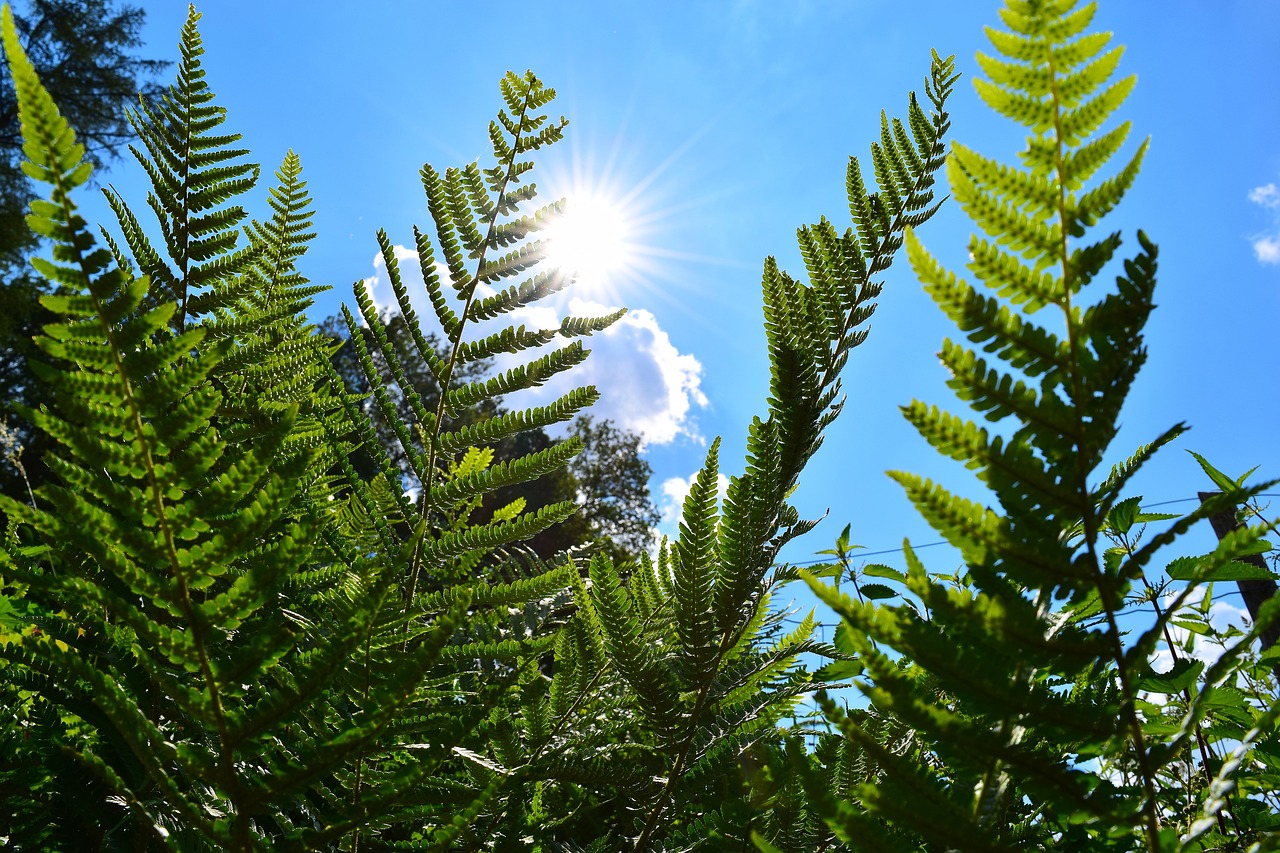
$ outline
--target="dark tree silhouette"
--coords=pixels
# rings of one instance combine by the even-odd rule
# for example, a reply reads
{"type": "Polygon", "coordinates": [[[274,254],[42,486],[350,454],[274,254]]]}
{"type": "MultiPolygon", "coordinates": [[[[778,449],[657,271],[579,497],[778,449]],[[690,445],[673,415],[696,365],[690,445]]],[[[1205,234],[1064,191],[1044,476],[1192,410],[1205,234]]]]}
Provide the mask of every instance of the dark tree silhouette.
{"type": "MultiPolygon", "coordinates": [[[[648,548],[660,516],[647,486],[653,470],[640,453],[641,437],[607,421],[581,416],[571,425],[569,435],[582,439],[586,448],[567,466],[528,483],[502,488],[489,497],[480,511],[490,513],[516,499],[525,498],[527,510],[535,510],[557,501],[574,500],[582,507],[578,515],[537,535],[528,543],[540,557],[547,558],[571,547],[597,542],[617,561],[633,560],[648,548]]],[[[403,317],[395,313],[387,318],[387,331],[409,382],[417,389],[427,410],[433,410],[439,399],[439,388],[425,363],[415,355],[403,317]]],[[[541,429],[524,432],[495,445],[495,462],[515,459],[550,446],[556,440],[541,429]]],[[[348,389],[359,394],[371,394],[353,347],[345,342],[331,358],[348,389]]],[[[408,463],[392,429],[372,402],[367,400],[365,410],[370,415],[379,441],[402,470],[408,471],[408,463]]],[[[367,330],[363,330],[375,364],[383,376],[399,415],[407,423],[415,422],[410,406],[398,391],[367,330]]],[[[346,341],[349,333],[343,320],[333,316],[320,323],[320,333],[339,341],[346,341]]],[[[487,374],[492,365],[480,362],[467,366],[459,381],[473,381],[487,374]]],[[[467,420],[490,418],[501,411],[493,406],[471,410],[464,415],[467,420]]],[[[375,472],[371,457],[356,454],[356,468],[367,477],[375,472]]],[[[427,342],[442,351],[442,341],[427,333],[427,342]]]]}
{"type": "MultiPolygon", "coordinates": [[[[133,135],[125,115],[125,106],[142,94],[152,96],[159,91],[150,78],[170,64],[137,56],[145,13],[141,8],[108,0],[28,0],[14,4],[16,29],[39,76],[84,145],[89,160],[99,167],[118,157],[133,135]]],[[[7,65],[0,63],[0,419],[8,424],[11,441],[6,448],[21,452],[20,461],[33,487],[43,480],[47,472],[40,460],[46,442],[12,412],[12,403],[32,403],[34,377],[28,367],[28,359],[36,354],[31,338],[53,318],[37,302],[47,284],[29,269],[28,259],[38,248],[37,239],[24,222],[33,193],[21,168],[22,148],[16,97],[7,65]]],[[[25,501],[29,490],[18,467],[0,458],[0,492],[25,501]]]]}

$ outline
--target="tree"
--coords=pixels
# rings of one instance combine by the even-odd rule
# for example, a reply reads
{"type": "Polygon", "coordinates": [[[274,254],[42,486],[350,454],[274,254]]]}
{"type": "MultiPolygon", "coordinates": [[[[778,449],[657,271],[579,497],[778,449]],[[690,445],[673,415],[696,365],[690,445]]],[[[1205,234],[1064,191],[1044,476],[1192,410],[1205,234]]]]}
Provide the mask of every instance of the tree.
{"type": "MultiPolygon", "coordinates": [[[[141,8],[108,0],[28,0],[14,16],[16,29],[26,45],[37,73],[86,148],[87,161],[99,168],[114,159],[133,136],[125,115],[125,106],[142,94],[153,96],[157,91],[150,78],[170,64],[137,56],[145,13],[141,8]]],[[[0,283],[0,404],[5,405],[0,417],[8,420],[31,486],[40,484],[48,474],[40,459],[49,445],[43,436],[7,409],[10,402],[25,402],[33,379],[26,363],[36,352],[31,340],[52,317],[36,300],[49,287],[43,279],[30,273],[25,262],[38,245],[38,237],[27,227],[25,219],[33,190],[21,169],[22,153],[16,94],[7,66],[0,66],[0,283]]],[[[17,467],[0,461],[0,493],[19,498],[28,489],[17,467]]]]}
{"type": "MultiPolygon", "coordinates": [[[[576,516],[538,534],[528,544],[540,558],[549,559],[566,550],[592,543],[606,550],[617,562],[634,561],[654,545],[654,528],[661,519],[648,487],[652,469],[641,453],[641,437],[606,420],[597,421],[583,414],[571,423],[566,438],[581,440],[584,449],[565,466],[531,481],[505,486],[487,497],[477,518],[482,518],[517,499],[525,500],[527,510],[536,510],[560,501],[574,501],[580,506],[576,516]]],[[[392,426],[371,398],[373,392],[345,323],[337,316],[326,318],[320,325],[321,332],[339,345],[330,359],[348,390],[364,397],[363,409],[370,418],[379,443],[400,470],[409,473],[410,465],[392,426]]],[[[439,383],[412,346],[410,330],[402,313],[385,314],[385,333],[397,356],[405,381],[416,389],[426,410],[433,410],[439,400],[439,383]]],[[[417,422],[411,405],[375,343],[374,332],[366,325],[358,326],[372,365],[381,379],[398,418],[409,424],[417,422]]],[[[494,446],[494,462],[505,462],[550,448],[556,442],[542,429],[534,429],[505,438],[494,446]]],[[[496,398],[460,413],[460,424],[496,417],[506,411],[496,398]]],[[[467,381],[481,380],[493,373],[490,359],[462,365],[458,375],[467,381]]],[[[355,457],[356,467],[367,475],[375,469],[372,455],[358,450],[355,457]]],[[[426,333],[426,343],[443,356],[444,349],[438,334],[426,333]]],[[[413,445],[420,452],[420,438],[413,445]]]]}
{"type": "Polygon", "coordinates": [[[585,449],[568,465],[577,489],[581,516],[587,523],[590,537],[607,542],[616,563],[633,558],[653,547],[653,530],[660,520],[660,515],[650,496],[649,483],[653,470],[641,453],[641,437],[606,420],[597,421],[588,415],[582,415],[574,421],[569,434],[582,440],[585,449]]]}
{"type": "MultiPolygon", "coordinates": [[[[115,157],[133,136],[123,109],[141,94],[153,97],[159,90],[147,81],[170,63],[136,56],[145,17],[144,9],[112,0],[29,0],[14,15],[15,25],[38,75],[85,147],[88,161],[99,167],[115,157]]],[[[31,193],[27,179],[20,167],[22,156],[15,91],[7,68],[0,68],[0,268],[9,269],[20,266],[38,238],[26,227],[25,218],[31,193]]]]}

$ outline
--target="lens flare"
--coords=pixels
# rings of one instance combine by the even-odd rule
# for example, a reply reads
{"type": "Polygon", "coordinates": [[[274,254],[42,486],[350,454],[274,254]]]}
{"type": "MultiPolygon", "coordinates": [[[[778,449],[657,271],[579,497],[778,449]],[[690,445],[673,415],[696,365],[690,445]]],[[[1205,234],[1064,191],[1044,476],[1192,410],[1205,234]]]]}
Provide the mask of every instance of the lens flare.
{"type": "Polygon", "coordinates": [[[631,266],[635,260],[628,239],[633,230],[623,207],[615,200],[592,194],[578,194],[567,197],[563,213],[544,231],[544,238],[548,243],[548,263],[575,277],[580,292],[608,289],[617,277],[631,266]]]}

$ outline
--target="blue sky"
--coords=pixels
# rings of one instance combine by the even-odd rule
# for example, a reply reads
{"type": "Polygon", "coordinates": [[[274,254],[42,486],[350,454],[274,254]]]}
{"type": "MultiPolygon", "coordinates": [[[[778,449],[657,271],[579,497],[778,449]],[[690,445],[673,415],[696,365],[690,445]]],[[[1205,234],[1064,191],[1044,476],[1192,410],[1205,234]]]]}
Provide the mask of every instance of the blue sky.
{"type": "MultiPolygon", "coordinates": [[[[302,262],[304,274],[335,289],[316,303],[316,318],[336,312],[356,279],[377,278],[375,230],[383,226],[397,244],[410,245],[413,225],[429,226],[417,171],[425,161],[441,169],[487,155],[486,125],[500,105],[496,84],[504,71],[531,69],[560,93],[552,109],[570,119],[569,139],[546,154],[535,173],[545,201],[583,190],[625,201],[633,266],[600,288],[584,281],[579,299],[633,309],[620,329],[595,341],[595,355],[579,379],[598,383],[605,396],[597,412],[646,433],[656,498],[663,503],[699,467],[709,438],[722,435],[725,473],[739,469],[747,422],[762,409],[767,379],[758,276],[766,253],[799,274],[793,231],[823,215],[847,225],[843,180],[848,155],[865,156],[883,110],[902,115],[908,90],[922,86],[931,48],[955,56],[963,76],[951,105],[954,139],[1007,161],[1024,145],[1021,130],[987,110],[973,93],[974,51],[989,50],[981,28],[997,23],[997,2],[756,2],[366,3],[220,0],[202,7],[208,81],[268,175],[290,147],[299,152],[316,206],[318,239],[302,262]]],[[[1275,323],[1280,314],[1280,126],[1274,81],[1280,78],[1280,5],[1268,0],[1167,0],[1161,4],[1103,1],[1094,25],[1128,47],[1120,72],[1138,74],[1139,86],[1118,115],[1135,123],[1128,151],[1148,134],[1153,144],[1138,184],[1104,226],[1123,230],[1129,250],[1140,226],[1161,246],[1158,309],[1148,328],[1150,361],[1128,402],[1115,459],[1182,419],[1195,427],[1177,446],[1197,450],[1230,474],[1259,464],[1263,475],[1278,476],[1275,323]]],[[[853,355],[844,378],[850,401],[795,495],[803,514],[830,518],[788,553],[803,561],[852,523],[852,539],[875,551],[937,540],[883,471],[901,468],[930,476],[963,493],[980,495],[970,473],[937,457],[900,416],[897,408],[915,397],[959,411],[935,354],[951,330],[901,260],[890,272],[869,341],[853,355]]],[[[1186,499],[1209,485],[1186,452],[1166,450],[1134,487],[1150,502],[1186,499]]],[[[920,232],[926,245],[953,268],[962,268],[970,226],[951,204],[920,232]]],[[[173,60],[185,4],[147,2],[146,54],[173,60]]],[[[146,192],[136,167],[122,160],[104,177],[141,207],[146,192]]],[[[931,568],[950,572],[955,558],[940,549],[922,552],[931,568]]],[[[1206,527],[1187,547],[1207,551],[1213,539],[1206,527]]],[[[89,217],[107,218],[105,205],[85,199],[89,217]]]]}

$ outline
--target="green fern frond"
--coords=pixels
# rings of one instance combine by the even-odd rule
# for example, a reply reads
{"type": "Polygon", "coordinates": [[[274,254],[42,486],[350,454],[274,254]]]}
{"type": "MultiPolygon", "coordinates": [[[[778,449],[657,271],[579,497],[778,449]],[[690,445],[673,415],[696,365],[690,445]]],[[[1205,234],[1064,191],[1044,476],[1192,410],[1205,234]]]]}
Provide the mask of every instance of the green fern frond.
{"type": "Polygon", "coordinates": [[[717,559],[716,542],[717,534],[718,440],[711,444],[704,466],[699,472],[685,500],[681,522],[680,536],[676,544],[673,565],[673,602],[675,621],[689,681],[697,684],[704,679],[717,651],[717,640],[712,605],[713,583],[717,559]]]}
{"type": "Polygon", "coordinates": [[[599,397],[599,392],[593,387],[573,389],[546,406],[508,412],[473,424],[467,424],[440,435],[439,446],[442,453],[455,453],[468,447],[493,443],[520,432],[567,422],[592,405],[599,397]]]}
{"type": "MultiPolygon", "coordinates": [[[[956,395],[996,427],[983,427],[916,400],[903,409],[907,419],[940,452],[972,469],[991,492],[996,508],[957,495],[919,476],[892,472],[921,515],[963,555],[967,571],[950,583],[926,575],[911,553],[905,584],[914,601],[862,605],[807,577],[814,591],[842,615],[846,633],[841,636],[866,669],[859,684],[879,713],[891,714],[916,730],[937,758],[933,766],[905,761],[826,703],[847,739],[876,756],[885,776],[857,790],[857,807],[912,831],[923,844],[958,849],[996,849],[1068,836],[1101,840],[1102,830],[1080,829],[1075,815],[1087,815],[1114,834],[1137,831],[1151,852],[1162,848],[1156,774],[1183,748],[1200,719],[1191,711],[1181,737],[1155,746],[1136,710],[1139,676],[1170,618],[1166,612],[1136,638],[1125,637],[1116,619],[1126,593],[1156,552],[1193,523],[1184,519],[1138,545],[1105,551],[1099,541],[1124,485],[1154,451],[1182,430],[1175,428],[1119,466],[1099,485],[1090,481],[1118,429],[1119,410],[1145,359],[1142,331],[1153,305],[1156,249],[1140,232],[1138,255],[1125,262],[1114,291],[1082,305],[1083,288],[1100,276],[1119,250],[1119,234],[1084,243],[1089,228],[1114,209],[1135,179],[1147,148],[1144,142],[1113,177],[1095,177],[1129,137],[1127,123],[1102,133],[1102,126],[1132,90],[1133,77],[1110,83],[1123,51],[1107,49],[1109,34],[1085,34],[1096,7],[1071,0],[1009,0],[1000,15],[1012,32],[986,31],[1001,58],[978,55],[988,79],[974,82],[986,105],[1032,131],[1020,166],[1009,166],[954,144],[947,171],[955,198],[984,235],[971,239],[969,271],[991,297],[942,267],[909,232],[906,254],[926,290],[977,349],[945,340],[941,356],[956,395]],[[1129,783],[1105,785],[1073,763],[1109,753],[1124,752],[1129,783]],[[900,807],[909,795],[946,821],[911,820],[900,807]],[[1052,306],[1061,318],[1061,334],[1027,318],[1052,306]]],[[[1174,611],[1204,579],[1257,542],[1256,530],[1229,541],[1188,571],[1193,581],[1173,597],[1174,611]]],[[[849,817],[826,808],[831,827],[849,817]]]]}
{"type": "Polygon", "coordinates": [[[679,715],[678,688],[675,676],[664,663],[654,657],[653,651],[643,640],[641,625],[635,615],[631,598],[623,586],[611,561],[605,556],[595,556],[590,565],[592,586],[591,597],[599,621],[609,658],[637,696],[645,713],[659,726],[670,727],[679,715]]]}
{"type": "Polygon", "coordinates": [[[509,394],[514,391],[539,386],[556,375],[572,368],[584,361],[589,354],[577,341],[525,364],[519,365],[486,380],[479,380],[447,391],[444,397],[446,410],[453,413],[469,408],[482,401],[509,394]]]}
{"type": "Polygon", "coordinates": [[[934,109],[927,117],[913,95],[906,123],[882,116],[880,140],[872,145],[871,160],[879,192],[869,192],[858,159],[851,158],[846,177],[853,226],[840,235],[826,219],[799,230],[797,237],[809,282],[790,277],[769,257],[762,273],[765,329],[772,372],[766,416],[753,420],[748,434],[745,473],[730,479],[722,513],[715,513],[718,445],[714,445],[686,500],[678,541],[659,549],[656,585],[673,603],[670,612],[647,600],[655,591],[642,585],[634,607],[608,570],[593,563],[594,595],[611,657],[652,723],[669,764],[664,783],[650,803],[633,850],[644,850],[666,831],[672,804],[700,789],[734,748],[754,742],[791,711],[795,697],[814,688],[807,674],[794,667],[798,655],[817,648],[796,635],[762,652],[763,637],[777,630],[777,618],[765,613],[771,584],[765,579],[782,545],[814,526],[785,502],[805,465],[821,445],[823,431],[841,411],[839,375],[852,349],[862,343],[882,285],[874,277],[888,269],[907,229],[934,213],[933,176],[943,163],[942,137],[950,123],[943,105],[956,79],[951,61],[935,55],[925,89],[934,109]],[[656,648],[675,642],[681,684],[687,693],[678,726],[673,726],[666,703],[656,712],[644,690],[669,692],[665,665],[652,659],[637,612],[652,617],[656,648]]]}
{"type": "MultiPolygon", "coordinates": [[[[151,276],[154,287],[163,288],[164,296],[178,304],[174,327],[181,331],[196,315],[189,311],[188,300],[206,288],[217,292],[232,282],[245,257],[237,245],[240,236],[236,225],[246,217],[242,207],[227,203],[255,187],[259,167],[238,161],[249,151],[231,147],[242,138],[237,134],[214,134],[225,119],[225,109],[214,105],[214,96],[206,84],[201,58],[204,51],[197,25],[201,15],[192,8],[182,31],[178,78],[158,105],[143,104],[128,117],[143,146],[129,148],[150,179],[154,190],[149,202],[161,225],[168,262],[161,258],[138,231],[120,223],[143,272],[151,276]]],[[[220,304],[203,305],[202,314],[211,314],[220,304]]],[[[112,205],[126,207],[118,197],[112,205]]]]}

